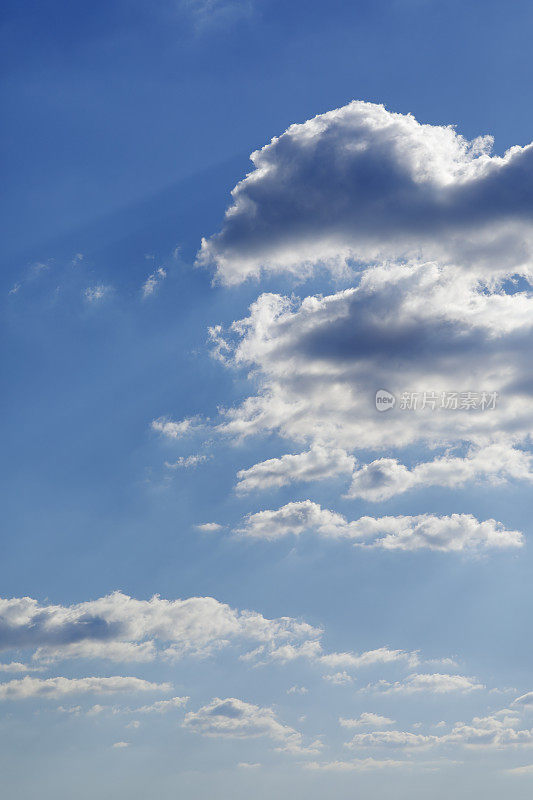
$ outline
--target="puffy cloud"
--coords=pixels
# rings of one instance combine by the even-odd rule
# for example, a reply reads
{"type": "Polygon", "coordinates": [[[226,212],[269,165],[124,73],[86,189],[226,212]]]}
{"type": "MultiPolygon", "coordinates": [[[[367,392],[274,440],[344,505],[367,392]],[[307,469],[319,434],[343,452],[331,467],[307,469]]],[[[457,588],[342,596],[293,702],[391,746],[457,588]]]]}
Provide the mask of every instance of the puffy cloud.
{"type": "Polygon", "coordinates": [[[215,263],[220,280],[231,285],[266,271],[288,271],[301,276],[309,273],[317,263],[339,271],[347,262],[420,255],[461,261],[487,270],[502,269],[502,257],[515,270],[529,271],[532,255],[531,222],[533,218],[533,147],[512,147],[503,157],[491,156],[492,139],[489,135],[468,141],[450,127],[419,124],[413,116],[389,112],[382,106],[356,100],[346,106],[318,116],[302,124],[295,124],[250,157],[255,167],[232,191],[233,200],[220,233],[202,242],[199,263],[215,263]]]}
{"type": "Polygon", "coordinates": [[[488,290],[454,267],[446,270],[436,264],[384,265],[366,270],[358,286],[326,297],[310,296],[299,302],[278,295],[262,294],[250,309],[250,316],[235,323],[228,337],[231,365],[251,369],[259,390],[237,407],[225,410],[218,431],[238,438],[271,430],[286,438],[345,450],[399,448],[418,442],[434,445],[468,441],[483,447],[509,436],[511,443],[524,439],[531,432],[529,367],[533,322],[533,299],[523,292],[511,294],[488,290]],[[383,414],[376,410],[375,393],[383,387],[397,396],[396,406],[383,414]],[[419,402],[416,410],[404,406],[403,397],[417,394],[419,402]],[[467,392],[475,393],[476,409],[469,406],[467,392]],[[496,407],[489,407],[488,396],[497,397],[496,407]],[[456,392],[457,409],[450,400],[451,392],[456,392]]]}
{"type": "Polygon", "coordinates": [[[325,670],[356,669],[395,662],[413,664],[418,662],[417,654],[383,647],[359,653],[353,652],[338,653],[325,650],[321,641],[323,630],[291,617],[268,619],[256,612],[235,609],[212,598],[195,597],[184,600],[165,600],[157,596],[147,601],[134,599],[118,591],[99,599],[69,606],[43,605],[30,598],[0,599],[0,650],[31,649],[36,665],[71,658],[103,658],[121,661],[150,661],[156,658],[174,660],[185,657],[204,657],[231,646],[241,651],[241,660],[257,663],[277,662],[282,664],[303,659],[325,670]]]}
{"type": "Polygon", "coordinates": [[[375,518],[366,516],[350,522],[339,513],[330,511],[311,501],[290,502],[278,510],[269,510],[257,512],[246,517],[242,526],[236,530],[237,534],[259,539],[275,540],[288,535],[299,535],[312,530],[323,538],[346,539],[358,545],[403,550],[416,550],[425,548],[442,551],[466,551],[487,548],[511,548],[523,546],[523,536],[520,532],[507,530],[499,523],[494,520],[479,521],[470,515],[458,514],[442,517],[427,514],[415,516],[394,516],[375,518]]]}
{"type": "Polygon", "coordinates": [[[296,502],[291,502],[277,510],[267,510],[249,514],[245,519],[241,528],[236,529],[235,533],[253,538],[272,540],[278,539],[288,535],[298,535],[308,530],[314,530],[321,535],[336,538],[357,538],[357,528],[350,528],[350,525],[342,515],[325,509],[310,500],[296,502]]]}
{"type": "Polygon", "coordinates": [[[394,720],[384,716],[371,712],[363,712],[358,718],[339,718],[339,723],[342,727],[351,728],[364,727],[366,726],[371,727],[388,726],[394,724],[394,720]]]}
{"type": "Polygon", "coordinates": [[[503,709],[493,714],[485,717],[474,717],[471,723],[457,722],[449,733],[441,735],[427,735],[398,730],[378,731],[370,733],[357,734],[345,745],[350,748],[371,747],[417,748],[446,745],[457,745],[469,748],[500,748],[533,744],[533,731],[519,728],[520,719],[508,709],[503,709]]]}
{"type": "Polygon", "coordinates": [[[322,631],[290,617],[270,620],[255,612],[236,610],[212,598],[195,597],[184,600],[165,600],[155,595],[151,600],[137,600],[119,592],[98,599],[69,606],[42,605],[32,598],[0,599],[0,650],[33,648],[36,661],[47,661],[73,657],[108,658],[116,660],[151,660],[158,655],[173,659],[187,655],[198,656],[207,655],[230,644],[236,646],[263,645],[266,651],[286,643],[297,644],[316,641],[322,631]]]}
{"type": "Polygon", "coordinates": [[[455,692],[469,692],[486,688],[474,678],[461,675],[434,673],[416,673],[409,675],[404,681],[391,683],[385,681],[381,681],[366,688],[387,693],[393,693],[412,694],[422,692],[426,692],[434,694],[443,694],[455,692]]]}
{"type": "Polygon", "coordinates": [[[356,497],[375,502],[386,500],[396,495],[418,487],[436,486],[457,487],[469,481],[486,479],[495,484],[500,484],[508,479],[533,481],[533,458],[531,454],[502,443],[495,443],[481,448],[471,448],[466,457],[447,455],[429,462],[419,464],[409,469],[396,459],[386,458],[377,459],[355,471],[347,497],[356,497]]]}
{"type": "Polygon", "coordinates": [[[198,418],[187,418],[180,421],[173,421],[166,417],[161,417],[157,419],[154,419],[151,423],[152,430],[157,432],[170,439],[176,439],[193,432],[198,428],[198,418]]]}
{"type": "Polygon", "coordinates": [[[322,745],[317,741],[308,746],[303,745],[303,736],[293,728],[280,722],[272,709],[258,706],[236,698],[215,698],[207,705],[194,712],[188,712],[185,717],[183,727],[206,736],[240,738],[268,737],[278,744],[277,749],[296,754],[310,754],[318,752],[322,745]]]}
{"type": "Polygon", "coordinates": [[[0,663],[0,672],[17,673],[23,673],[32,672],[39,668],[19,662],[11,662],[9,663],[0,663]]]}
{"type": "Polygon", "coordinates": [[[306,482],[329,479],[344,474],[349,474],[353,472],[355,464],[354,458],[341,449],[329,449],[317,445],[308,451],[297,454],[286,454],[279,458],[273,458],[256,464],[249,468],[240,470],[237,474],[238,481],[236,487],[237,492],[242,493],[273,488],[278,488],[295,482],[306,482]]]}
{"type": "Polygon", "coordinates": [[[493,714],[485,717],[475,717],[470,724],[460,722],[456,723],[448,736],[443,737],[446,741],[462,744],[470,748],[491,747],[499,747],[518,745],[533,745],[533,731],[528,729],[519,729],[520,718],[507,708],[493,714]]]}
{"type": "Polygon", "coordinates": [[[74,679],[70,679],[63,677],[56,677],[44,679],[27,677],[0,683],[0,700],[14,700],[35,697],[54,698],[85,693],[106,694],[121,692],[171,691],[172,687],[169,683],[158,684],[134,677],[113,676],[115,677],[89,677],[74,679]]]}
{"type": "Polygon", "coordinates": [[[220,278],[230,284],[265,271],[287,270],[302,276],[320,264],[342,270],[351,259],[353,287],[325,296],[309,296],[302,300],[270,293],[259,296],[246,318],[234,322],[229,331],[216,324],[211,331],[216,356],[230,366],[247,370],[258,388],[239,405],[222,411],[217,431],[237,438],[271,431],[309,448],[306,452],[261,462],[238,472],[237,490],[241,492],[285,485],[293,480],[323,479],[345,472],[354,451],[389,451],[354,470],[349,496],[378,501],[417,487],[436,485],[452,488],[470,481],[532,480],[530,400],[531,396],[530,353],[532,344],[533,304],[529,282],[533,253],[533,195],[530,177],[533,167],[533,146],[513,148],[502,157],[490,156],[490,138],[468,142],[451,128],[419,124],[413,117],[390,113],[381,106],[357,102],[291,128],[253,156],[255,169],[237,186],[221,232],[203,243],[200,261],[214,261],[220,278]],[[389,454],[415,444],[446,448],[445,454],[409,468],[389,454]],[[375,394],[381,388],[396,396],[396,404],[385,413],[376,411],[375,394]]]}

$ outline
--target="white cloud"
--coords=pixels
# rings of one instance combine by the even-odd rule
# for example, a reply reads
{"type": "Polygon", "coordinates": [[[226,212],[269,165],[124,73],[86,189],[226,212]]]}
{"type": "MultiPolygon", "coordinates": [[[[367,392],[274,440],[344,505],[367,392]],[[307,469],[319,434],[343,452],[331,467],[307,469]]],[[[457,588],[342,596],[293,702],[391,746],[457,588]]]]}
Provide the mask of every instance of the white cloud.
{"type": "Polygon", "coordinates": [[[518,775],[528,775],[533,774],[533,764],[530,764],[521,766],[504,770],[507,774],[518,775]]]}
{"type": "Polygon", "coordinates": [[[186,705],[190,698],[187,696],[178,696],[165,700],[159,700],[149,705],[147,705],[134,709],[131,713],[139,714],[154,713],[162,714],[177,708],[181,708],[186,705]]]}
{"type": "Polygon", "coordinates": [[[131,743],[123,741],[119,741],[114,743],[112,746],[115,749],[124,749],[129,747],[131,743]]]}
{"type": "Polygon", "coordinates": [[[513,705],[533,706],[533,691],[524,694],[520,696],[513,701],[513,705]]]}
{"type": "Polygon", "coordinates": [[[152,272],[147,278],[142,288],[142,294],[143,298],[146,298],[155,294],[155,293],[162,281],[166,278],[167,274],[165,268],[159,267],[152,272]]]}
{"type": "MultiPolygon", "coordinates": [[[[165,466],[170,469],[193,468],[211,459],[211,456],[204,454],[194,454],[186,457],[179,457],[175,462],[165,462],[165,466]]],[[[171,435],[170,433],[165,435],[171,435]]]]}
{"type": "Polygon", "coordinates": [[[158,700],[150,704],[134,708],[115,705],[107,706],[100,704],[95,704],[86,712],[89,717],[106,713],[111,715],[126,714],[130,715],[147,714],[163,714],[181,708],[187,704],[190,698],[187,696],[176,696],[169,699],[158,700]]]}
{"type": "Polygon", "coordinates": [[[410,674],[404,681],[391,683],[386,681],[381,681],[366,688],[386,693],[412,694],[422,692],[427,692],[433,694],[443,694],[455,692],[463,693],[486,688],[474,678],[461,675],[434,673],[410,674]]]}
{"type": "Polygon", "coordinates": [[[112,287],[102,284],[97,284],[91,287],[87,287],[84,292],[84,296],[86,300],[90,303],[95,303],[100,301],[110,294],[112,287]]]}
{"type": "Polygon", "coordinates": [[[525,439],[531,431],[529,385],[527,381],[533,324],[533,299],[522,292],[513,294],[488,290],[458,268],[445,269],[436,264],[402,265],[367,268],[358,286],[326,297],[308,297],[300,302],[272,294],[262,294],[252,306],[248,317],[235,323],[228,337],[232,366],[250,369],[259,390],[236,407],[222,411],[218,432],[238,438],[259,433],[276,432],[285,438],[341,450],[401,448],[417,442],[431,445],[467,442],[480,447],[503,441],[509,445],[525,439]],[[442,393],[476,391],[479,404],[483,393],[496,392],[500,399],[494,409],[441,408],[442,393]],[[436,394],[436,408],[429,403],[415,411],[401,408],[403,393],[436,394]],[[375,392],[384,387],[398,397],[397,405],[385,414],[375,411],[375,392]]]}
{"type": "Polygon", "coordinates": [[[339,724],[343,727],[352,728],[363,727],[367,726],[372,727],[388,726],[394,724],[394,720],[390,718],[371,712],[362,712],[358,718],[347,718],[339,717],[339,724]]]}
{"type": "Polygon", "coordinates": [[[217,532],[223,529],[224,526],[218,523],[214,522],[208,522],[206,523],[202,523],[195,525],[196,529],[202,532],[213,533],[217,532]]]}
{"type": "Polygon", "coordinates": [[[152,660],[157,657],[174,659],[186,656],[205,656],[230,645],[239,647],[260,646],[266,655],[284,644],[313,646],[323,632],[309,624],[288,617],[270,620],[255,612],[246,610],[240,611],[209,597],[195,597],[182,600],[165,600],[155,595],[151,600],[137,600],[119,592],[98,599],[69,606],[43,605],[30,598],[0,599],[0,649],[33,649],[35,662],[84,657],[123,660],[152,660]]]}
{"type": "Polygon", "coordinates": [[[390,769],[396,769],[409,768],[413,766],[412,762],[385,759],[381,760],[372,758],[356,759],[349,761],[310,762],[305,766],[311,770],[331,772],[361,772],[378,771],[390,769]]]}
{"type": "Polygon", "coordinates": [[[183,726],[200,734],[213,737],[250,738],[265,736],[277,743],[277,749],[299,755],[316,753],[321,747],[320,742],[314,742],[309,746],[304,745],[302,735],[293,728],[280,722],[272,709],[258,706],[236,698],[214,698],[208,705],[201,707],[198,711],[186,713],[183,726]]]}
{"type": "Polygon", "coordinates": [[[286,454],[279,458],[270,459],[256,464],[249,468],[240,470],[237,474],[238,481],[236,487],[237,492],[242,493],[273,488],[278,488],[295,482],[306,482],[329,479],[344,474],[353,473],[355,462],[354,458],[341,449],[330,449],[317,445],[309,451],[297,454],[286,454]]]}
{"type": "Polygon", "coordinates": [[[0,672],[22,673],[26,672],[32,672],[39,668],[19,662],[11,662],[9,663],[0,663],[0,672]]]}
{"type": "Polygon", "coordinates": [[[345,746],[352,748],[384,748],[420,748],[447,745],[453,745],[471,749],[516,747],[533,745],[533,731],[519,728],[520,719],[508,709],[503,709],[485,717],[474,717],[471,723],[457,722],[449,733],[438,736],[421,734],[397,730],[379,731],[355,735],[345,746]]]}
{"type": "Polygon", "coordinates": [[[362,733],[354,735],[351,741],[345,744],[349,748],[372,747],[414,748],[427,747],[438,742],[438,737],[434,736],[429,736],[402,731],[391,730],[389,731],[377,731],[369,733],[362,733]]]}
{"type": "Polygon", "coordinates": [[[353,677],[346,670],[342,670],[331,674],[326,674],[322,677],[334,685],[342,686],[347,685],[353,683],[353,677]]]}
{"type": "Polygon", "coordinates": [[[339,513],[330,511],[311,501],[307,500],[287,504],[279,509],[262,511],[248,515],[240,528],[235,531],[238,535],[259,539],[274,540],[290,535],[300,535],[311,531],[326,539],[346,539],[358,545],[401,550],[416,550],[425,548],[442,551],[467,551],[488,548],[515,548],[523,545],[523,536],[520,532],[506,530],[502,524],[493,520],[479,521],[470,515],[458,514],[442,517],[426,514],[415,516],[364,517],[350,522],[339,513]]]}
{"type": "Polygon", "coordinates": [[[491,156],[492,139],[488,135],[469,142],[449,127],[419,124],[413,116],[389,112],[381,105],[357,101],[294,126],[250,157],[255,167],[233,190],[233,205],[228,210],[220,233],[203,242],[198,263],[214,263],[220,280],[231,285],[261,273],[287,271],[300,276],[309,274],[318,264],[340,272],[348,262],[419,256],[462,262],[471,268],[491,272],[529,272],[532,261],[532,238],[533,198],[529,189],[533,167],[533,146],[513,147],[503,157],[491,156]]]}
{"type": "Polygon", "coordinates": [[[85,693],[105,694],[121,692],[170,691],[172,687],[169,683],[159,684],[153,683],[134,677],[127,677],[115,676],[113,677],[90,677],[75,679],[60,677],[41,679],[27,677],[0,683],[0,700],[15,700],[33,697],[54,698],[85,693]]]}
{"type": "MultiPolygon", "coordinates": [[[[243,662],[256,666],[275,663],[283,665],[303,661],[320,670],[327,680],[340,684],[351,682],[355,670],[378,669],[386,664],[415,669],[420,663],[419,653],[383,646],[368,650],[339,652],[327,650],[323,643],[323,630],[304,621],[289,617],[269,619],[254,611],[235,609],[210,597],[195,597],[184,600],[166,600],[156,596],[148,600],[139,600],[117,592],[98,599],[69,606],[43,605],[30,598],[0,599],[0,650],[31,650],[34,667],[74,658],[106,659],[121,661],[151,661],[158,659],[171,663],[186,657],[197,658],[212,656],[225,648],[232,648],[243,662]]],[[[19,685],[39,688],[40,683],[27,683],[19,685]]]]}
{"type": "Polygon", "coordinates": [[[519,729],[520,718],[507,708],[486,717],[474,717],[471,723],[458,722],[454,726],[450,734],[443,739],[454,743],[458,743],[470,748],[499,747],[529,745],[533,745],[533,731],[528,729],[519,729]]]}
{"type": "Polygon", "coordinates": [[[502,443],[495,443],[485,447],[471,448],[466,457],[447,455],[429,462],[419,464],[409,469],[396,459],[380,458],[355,471],[347,497],[361,498],[375,502],[386,500],[396,495],[418,487],[443,486],[453,488],[475,480],[487,480],[497,485],[509,479],[533,481],[533,456],[529,453],[502,443]]]}
{"type": "Polygon", "coordinates": [[[180,421],[175,421],[171,420],[167,417],[161,417],[151,422],[151,429],[171,439],[176,439],[188,434],[193,433],[198,427],[198,418],[187,418],[180,421]]]}
{"type": "Polygon", "coordinates": [[[308,689],[304,686],[293,685],[295,686],[291,686],[287,691],[287,694],[291,695],[292,694],[304,695],[308,693],[308,689]]]}

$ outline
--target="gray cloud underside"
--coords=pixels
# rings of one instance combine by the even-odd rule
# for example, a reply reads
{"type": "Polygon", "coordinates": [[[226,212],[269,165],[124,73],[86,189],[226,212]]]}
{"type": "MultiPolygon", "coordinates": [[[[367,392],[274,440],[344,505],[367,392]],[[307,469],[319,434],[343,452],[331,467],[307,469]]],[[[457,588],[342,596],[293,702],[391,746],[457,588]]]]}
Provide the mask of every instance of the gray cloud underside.
{"type": "Polygon", "coordinates": [[[32,598],[0,599],[0,651],[32,650],[33,665],[44,665],[71,658],[107,659],[117,662],[148,662],[158,659],[174,662],[179,658],[212,656],[224,648],[233,648],[244,663],[285,663],[301,660],[311,663],[324,672],[345,668],[354,670],[384,664],[414,665],[420,662],[418,654],[384,646],[361,652],[330,652],[323,645],[323,631],[303,621],[288,617],[268,619],[256,612],[235,609],[212,598],[195,597],[184,600],[165,600],[156,596],[147,602],[117,592],[99,599],[70,606],[42,605],[32,598]]]}
{"type": "Polygon", "coordinates": [[[503,157],[491,156],[492,139],[488,135],[469,142],[449,127],[419,124],[411,115],[391,113],[382,106],[356,101],[292,127],[251,156],[254,168],[232,191],[232,202],[219,233],[203,242],[198,262],[215,264],[219,278],[230,285],[267,271],[290,271],[302,276],[320,263],[339,270],[348,259],[369,260],[418,256],[458,262],[486,272],[529,272],[532,263],[533,175],[533,146],[511,148],[503,157]]]}

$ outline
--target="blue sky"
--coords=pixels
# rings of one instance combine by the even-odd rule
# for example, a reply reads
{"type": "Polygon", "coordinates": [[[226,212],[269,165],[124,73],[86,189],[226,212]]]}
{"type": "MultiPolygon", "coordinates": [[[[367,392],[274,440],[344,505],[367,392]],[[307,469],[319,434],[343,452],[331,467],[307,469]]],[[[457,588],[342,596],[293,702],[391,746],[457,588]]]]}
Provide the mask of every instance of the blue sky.
{"type": "Polygon", "coordinates": [[[363,3],[125,1],[104,3],[5,3],[2,26],[3,182],[2,330],[6,379],[2,413],[4,530],[0,566],[0,769],[6,795],[16,798],[187,797],[362,797],[529,797],[533,758],[529,499],[532,479],[530,396],[532,237],[530,59],[531,5],[404,0],[363,3]],[[404,410],[401,396],[471,392],[499,394],[494,409],[404,410]],[[373,401],[378,388],[394,393],[395,408],[379,414],[373,401]]]}

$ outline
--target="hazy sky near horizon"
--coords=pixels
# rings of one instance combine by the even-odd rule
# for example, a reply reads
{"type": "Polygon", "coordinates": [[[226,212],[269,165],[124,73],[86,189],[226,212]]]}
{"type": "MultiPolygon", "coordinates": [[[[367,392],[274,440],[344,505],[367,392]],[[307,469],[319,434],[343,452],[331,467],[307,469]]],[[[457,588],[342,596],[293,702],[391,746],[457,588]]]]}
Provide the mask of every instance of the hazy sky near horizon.
{"type": "Polygon", "coordinates": [[[3,532],[0,565],[0,779],[6,797],[57,800],[176,798],[353,798],[530,798],[533,765],[531,538],[532,434],[533,116],[527,93],[532,71],[530,3],[385,0],[349,4],[267,0],[117,0],[89,4],[57,2],[5,3],[2,17],[3,185],[2,326],[5,384],[2,419],[3,532]]]}

